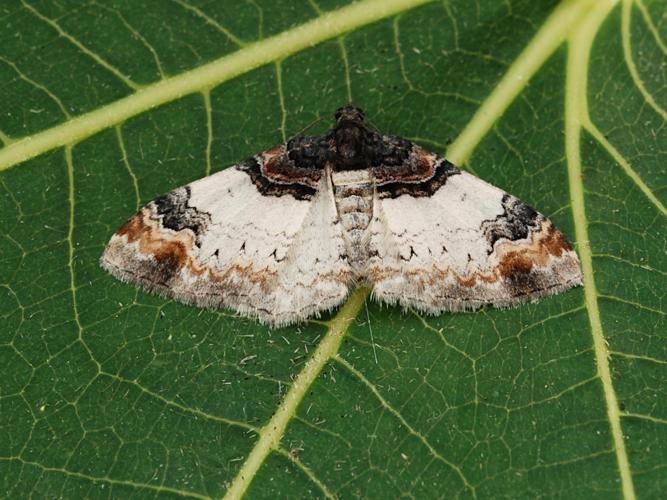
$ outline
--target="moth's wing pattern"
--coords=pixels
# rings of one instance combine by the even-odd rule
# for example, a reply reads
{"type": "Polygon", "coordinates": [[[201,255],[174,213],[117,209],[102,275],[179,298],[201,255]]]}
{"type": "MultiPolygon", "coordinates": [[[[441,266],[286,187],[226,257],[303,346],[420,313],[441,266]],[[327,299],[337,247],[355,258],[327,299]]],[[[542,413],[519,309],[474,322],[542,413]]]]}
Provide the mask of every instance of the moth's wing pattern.
{"type": "Polygon", "coordinates": [[[102,266],[118,278],[137,284],[148,290],[201,306],[230,308],[276,326],[292,323],[337,306],[347,296],[351,279],[340,228],[335,222],[336,214],[328,177],[315,165],[300,167],[290,160],[286,146],[280,146],[220,172],[179,188],[149,203],[113,235],[101,259],[102,266]]]}
{"type": "Polygon", "coordinates": [[[374,296],[383,301],[434,313],[476,308],[486,304],[505,307],[566,290],[581,283],[582,276],[578,259],[570,244],[548,219],[515,197],[456,167],[446,160],[413,145],[412,150],[401,166],[382,166],[375,168],[376,192],[374,203],[375,213],[371,228],[371,244],[368,280],[374,287],[374,296]]]}

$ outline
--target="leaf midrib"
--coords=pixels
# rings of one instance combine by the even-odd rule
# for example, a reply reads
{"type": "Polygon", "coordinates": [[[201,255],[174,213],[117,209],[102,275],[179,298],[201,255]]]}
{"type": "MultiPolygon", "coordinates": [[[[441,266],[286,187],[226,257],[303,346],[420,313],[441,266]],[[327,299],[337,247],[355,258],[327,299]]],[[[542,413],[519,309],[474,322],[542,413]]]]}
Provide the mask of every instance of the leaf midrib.
{"type": "Polygon", "coordinates": [[[568,41],[568,52],[566,70],[565,99],[565,142],[570,194],[575,231],[584,279],[584,295],[593,341],[598,376],[602,384],[608,418],[620,477],[624,500],[632,500],[636,498],[631,470],[621,427],[619,406],[609,366],[609,350],[604,334],[598,303],[598,293],[594,275],[592,252],[589,238],[583,181],[580,144],[582,131],[586,123],[591,123],[587,99],[589,59],[594,39],[601,25],[618,1],[608,0],[598,4],[588,17],[580,22],[570,34],[568,41]]]}

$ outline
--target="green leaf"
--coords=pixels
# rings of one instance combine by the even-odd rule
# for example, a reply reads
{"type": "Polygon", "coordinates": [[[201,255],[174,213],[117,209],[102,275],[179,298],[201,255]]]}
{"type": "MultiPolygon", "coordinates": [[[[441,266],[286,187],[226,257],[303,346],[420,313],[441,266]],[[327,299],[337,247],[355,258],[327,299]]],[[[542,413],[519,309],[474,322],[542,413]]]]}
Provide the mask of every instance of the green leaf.
{"type": "Polygon", "coordinates": [[[527,1],[325,0],[231,2],[122,0],[104,2],[8,0],[0,5],[0,280],[0,495],[10,497],[249,497],[588,497],[658,498],[667,488],[667,435],[665,311],[665,217],[667,142],[667,24],[664,0],[571,0],[560,3],[527,1]],[[279,142],[350,99],[363,108],[379,129],[414,139],[539,208],[576,244],[585,274],[585,287],[520,308],[428,317],[367,301],[368,290],[359,289],[337,313],[296,327],[272,330],[226,311],[205,311],[146,294],[103,273],[97,261],[109,237],[140,205],[173,188],[230,165],[279,142]]]}

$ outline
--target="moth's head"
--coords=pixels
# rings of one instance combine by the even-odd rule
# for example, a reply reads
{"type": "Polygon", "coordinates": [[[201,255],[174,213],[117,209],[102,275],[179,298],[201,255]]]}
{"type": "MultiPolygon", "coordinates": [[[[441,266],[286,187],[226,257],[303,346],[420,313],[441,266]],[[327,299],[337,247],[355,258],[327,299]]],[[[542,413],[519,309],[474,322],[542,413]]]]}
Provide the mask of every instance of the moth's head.
{"type": "Polygon", "coordinates": [[[354,124],[361,125],[364,123],[365,117],[363,110],[352,105],[350,104],[345,106],[338,109],[335,114],[336,124],[338,126],[345,124],[354,124]]]}
{"type": "Polygon", "coordinates": [[[339,167],[348,168],[356,168],[365,164],[366,156],[365,149],[366,137],[368,133],[364,122],[365,118],[364,112],[360,109],[350,104],[349,104],[337,110],[335,114],[336,124],[332,130],[332,135],[334,143],[336,158],[335,164],[339,167]]]}

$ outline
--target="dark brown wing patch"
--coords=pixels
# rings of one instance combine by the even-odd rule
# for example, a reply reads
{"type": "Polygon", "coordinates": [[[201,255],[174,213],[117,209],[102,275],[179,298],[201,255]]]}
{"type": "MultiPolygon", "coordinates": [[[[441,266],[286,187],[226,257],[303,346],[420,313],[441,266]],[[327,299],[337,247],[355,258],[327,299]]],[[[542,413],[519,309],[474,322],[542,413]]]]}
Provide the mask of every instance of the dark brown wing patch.
{"type": "Polygon", "coordinates": [[[291,159],[287,147],[282,145],[250,158],[236,166],[237,169],[248,174],[260,193],[266,196],[291,196],[299,200],[311,200],[316,193],[318,184],[324,170],[315,166],[311,168],[306,167],[304,162],[297,164],[291,159]]]}
{"type": "Polygon", "coordinates": [[[395,198],[404,194],[416,197],[427,197],[431,196],[446,183],[448,178],[460,173],[460,169],[448,161],[424,150],[418,146],[411,143],[412,147],[408,156],[401,164],[385,163],[373,168],[373,173],[380,198],[395,198]]]}

